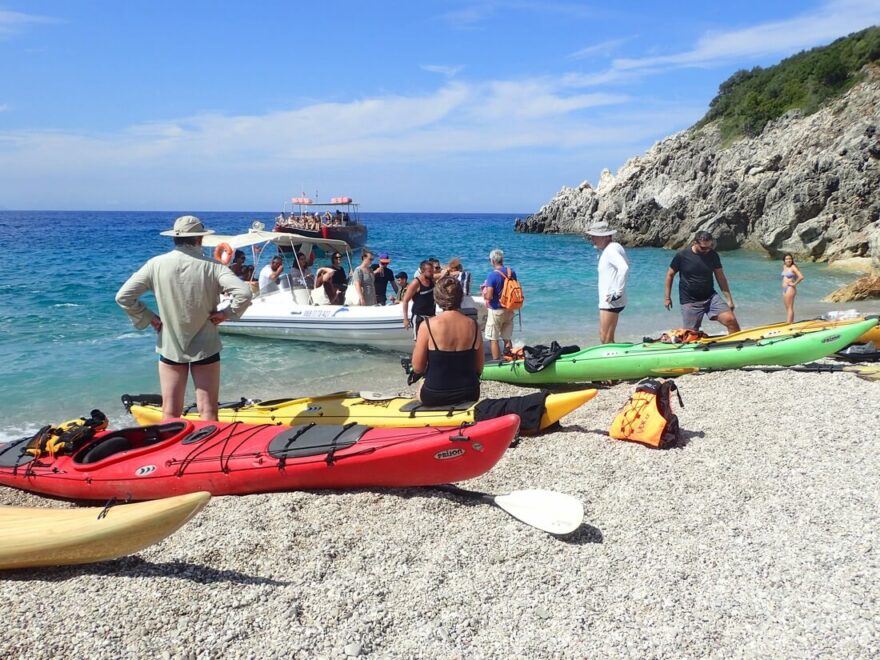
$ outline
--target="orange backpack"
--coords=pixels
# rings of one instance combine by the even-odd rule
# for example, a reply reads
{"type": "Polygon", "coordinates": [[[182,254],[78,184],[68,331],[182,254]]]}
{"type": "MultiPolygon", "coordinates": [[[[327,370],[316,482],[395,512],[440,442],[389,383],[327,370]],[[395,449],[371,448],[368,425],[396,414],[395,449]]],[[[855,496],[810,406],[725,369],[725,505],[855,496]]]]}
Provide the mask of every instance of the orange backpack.
{"type": "Polygon", "coordinates": [[[523,307],[524,301],[524,295],[520,283],[516,280],[511,278],[511,269],[507,267],[507,275],[502,271],[498,272],[505,278],[505,283],[499,298],[499,303],[503,308],[511,310],[517,310],[523,307]]]}
{"type": "Polygon", "coordinates": [[[675,391],[678,397],[679,403],[683,408],[683,403],[678,389],[673,380],[645,379],[638,384],[634,393],[614,420],[608,434],[613,438],[636,442],[657,448],[663,448],[676,441],[679,435],[679,418],[672,412],[671,399],[671,392],[675,391]]]}

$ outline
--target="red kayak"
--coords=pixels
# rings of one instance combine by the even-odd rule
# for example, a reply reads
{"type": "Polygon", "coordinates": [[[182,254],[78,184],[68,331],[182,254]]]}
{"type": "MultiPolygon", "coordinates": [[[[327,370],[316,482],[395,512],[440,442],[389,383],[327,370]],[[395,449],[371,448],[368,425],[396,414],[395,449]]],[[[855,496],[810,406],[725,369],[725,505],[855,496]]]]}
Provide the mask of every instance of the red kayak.
{"type": "Polygon", "coordinates": [[[519,416],[507,416],[452,428],[372,428],[358,424],[285,426],[174,420],[146,427],[100,431],[68,454],[27,449],[36,445],[32,437],[0,444],[0,483],[32,492],[72,499],[97,500],[116,498],[147,500],[199,491],[223,495],[295,490],[425,486],[471,479],[494,467],[518,432],[519,416]]]}

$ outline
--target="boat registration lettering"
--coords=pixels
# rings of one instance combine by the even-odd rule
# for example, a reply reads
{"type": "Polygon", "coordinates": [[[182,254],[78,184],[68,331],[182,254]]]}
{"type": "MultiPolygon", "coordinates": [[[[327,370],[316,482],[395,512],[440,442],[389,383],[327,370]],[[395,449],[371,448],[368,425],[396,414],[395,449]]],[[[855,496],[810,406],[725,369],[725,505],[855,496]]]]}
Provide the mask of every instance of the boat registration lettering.
{"type": "Polygon", "coordinates": [[[822,343],[828,343],[836,341],[840,339],[840,335],[836,334],[828,337],[822,340],[822,343]]]}
{"type": "Polygon", "coordinates": [[[447,460],[456,458],[464,454],[465,450],[461,448],[453,448],[440,451],[435,454],[435,459],[440,460],[447,460]]]}
{"type": "Polygon", "coordinates": [[[324,309],[310,309],[302,311],[302,318],[331,318],[334,314],[336,310],[324,309]]]}
{"type": "Polygon", "coordinates": [[[135,476],[142,477],[148,475],[152,473],[157,469],[155,465],[146,465],[148,466],[143,466],[139,468],[135,471],[135,476]]]}

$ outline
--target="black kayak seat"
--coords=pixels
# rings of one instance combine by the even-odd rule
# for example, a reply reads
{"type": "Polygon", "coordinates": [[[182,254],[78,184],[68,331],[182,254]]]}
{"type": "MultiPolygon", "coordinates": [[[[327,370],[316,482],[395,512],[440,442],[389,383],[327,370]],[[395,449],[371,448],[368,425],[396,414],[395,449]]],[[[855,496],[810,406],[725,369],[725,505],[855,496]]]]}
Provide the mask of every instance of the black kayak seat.
{"type": "Polygon", "coordinates": [[[131,440],[127,437],[119,435],[115,435],[102,438],[100,442],[88,449],[82,456],[77,458],[77,463],[88,464],[95,463],[114,454],[132,449],[132,445],[131,440]]]}
{"type": "Polygon", "coordinates": [[[408,403],[403,405],[400,409],[401,412],[411,413],[420,412],[449,412],[466,411],[475,405],[477,401],[468,401],[439,406],[428,406],[418,400],[413,400],[408,403]]]}
{"type": "Polygon", "coordinates": [[[98,439],[73,456],[74,463],[85,464],[92,464],[116,454],[134,449],[140,449],[158,444],[175,436],[183,431],[186,426],[186,422],[171,422],[163,424],[121,429],[98,439]]]}
{"type": "Polygon", "coordinates": [[[269,444],[268,453],[275,458],[296,458],[320,455],[352,446],[368,431],[370,427],[356,424],[350,426],[309,424],[288,427],[276,435],[269,444]]]}

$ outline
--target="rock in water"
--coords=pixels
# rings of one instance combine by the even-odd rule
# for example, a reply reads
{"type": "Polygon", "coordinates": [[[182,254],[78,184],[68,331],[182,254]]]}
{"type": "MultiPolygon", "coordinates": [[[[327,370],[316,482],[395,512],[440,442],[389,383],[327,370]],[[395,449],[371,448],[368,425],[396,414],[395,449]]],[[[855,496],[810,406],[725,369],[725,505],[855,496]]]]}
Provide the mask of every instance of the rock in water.
{"type": "Polygon", "coordinates": [[[876,274],[871,274],[859,278],[854,282],[835,291],[826,297],[823,301],[835,303],[876,299],[880,299],[880,275],[876,274]]]}

